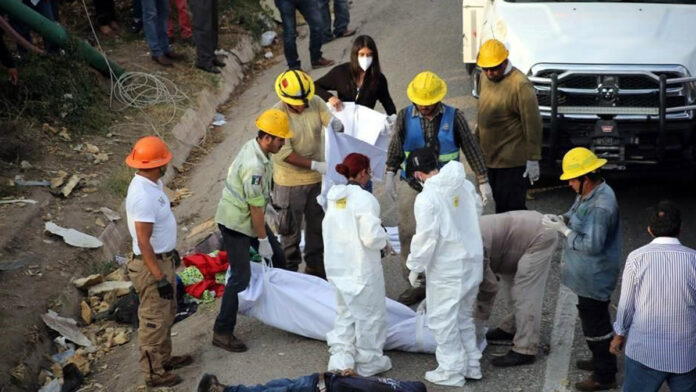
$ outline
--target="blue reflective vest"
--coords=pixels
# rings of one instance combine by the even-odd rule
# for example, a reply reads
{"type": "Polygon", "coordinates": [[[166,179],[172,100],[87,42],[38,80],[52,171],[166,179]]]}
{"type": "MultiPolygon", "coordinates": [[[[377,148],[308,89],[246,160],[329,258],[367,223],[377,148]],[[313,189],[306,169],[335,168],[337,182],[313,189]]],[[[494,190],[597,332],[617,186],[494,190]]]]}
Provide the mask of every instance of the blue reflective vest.
{"type": "MultiPolygon", "coordinates": [[[[439,169],[450,161],[459,159],[459,146],[455,143],[454,131],[455,109],[456,108],[443,104],[444,110],[437,136],[439,145],[439,169]]],[[[401,167],[401,177],[406,179],[406,161],[411,152],[419,148],[425,147],[425,140],[421,124],[420,117],[412,115],[415,106],[412,104],[406,108],[405,131],[405,135],[403,149],[405,157],[401,167]]]]}

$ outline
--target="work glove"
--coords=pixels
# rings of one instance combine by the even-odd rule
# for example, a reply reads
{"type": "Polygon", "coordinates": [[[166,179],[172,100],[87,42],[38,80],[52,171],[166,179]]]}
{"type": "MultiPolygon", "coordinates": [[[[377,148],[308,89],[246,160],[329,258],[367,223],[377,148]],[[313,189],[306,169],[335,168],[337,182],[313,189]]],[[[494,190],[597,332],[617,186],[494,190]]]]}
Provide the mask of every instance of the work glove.
{"type": "Polygon", "coordinates": [[[271,259],[274,254],[272,247],[268,238],[269,237],[264,237],[266,238],[259,238],[258,254],[263,258],[266,259],[271,259]]]}
{"type": "Polygon", "coordinates": [[[410,271],[408,278],[410,283],[412,287],[417,288],[419,288],[421,285],[420,277],[420,273],[415,271],[410,271]]]}
{"type": "Polygon", "coordinates": [[[342,132],[344,131],[344,127],[342,122],[337,118],[333,117],[331,121],[331,125],[332,129],[336,132],[342,132]]]}
{"type": "Polygon", "coordinates": [[[317,171],[318,172],[323,175],[326,174],[327,170],[327,165],[325,162],[315,161],[311,161],[311,170],[317,171]]]}
{"type": "Polygon", "coordinates": [[[170,300],[173,299],[174,290],[173,287],[166,277],[161,278],[157,283],[157,288],[159,295],[162,299],[170,300]]]}
{"type": "Polygon", "coordinates": [[[491,187],[489,183],[490,182],[484,182],[486,183],[479,184],[479,189],[481,196],[484,207],[485,206],[494,201],[492,188],[491,187]]]}
{"type": "Polygon", "coordinates": [[[393,202],[395,202],[397,198],[397,194],[395,180],[396,172],[387,171],[385,177],[385,192],[389,199],[393,202]]]}
{"type": "Polygon", "coordinates": [[[563,219],[556,215],[545,215],[542,220],[542,225],[546,228],[555,230],[567,237],[572,231],[570,228],[568,228],[563,219]]]}
{"type": "Polygon", "coordinates": [[[533,185],[535,181],[538,181],[540,177],[540,172],[539,161],[534,161],[528,160],[526,163],[526,169],[524,173],[523,172],[523,177],[529,179],[531,185],[533,185]]]}
{"type": "Polygon", "coordinates": [[[395,114],[393,114],[386,117],[387,124],[391,127],[393,127],[395,124],[397,117],[397,115],[395,114]]]}

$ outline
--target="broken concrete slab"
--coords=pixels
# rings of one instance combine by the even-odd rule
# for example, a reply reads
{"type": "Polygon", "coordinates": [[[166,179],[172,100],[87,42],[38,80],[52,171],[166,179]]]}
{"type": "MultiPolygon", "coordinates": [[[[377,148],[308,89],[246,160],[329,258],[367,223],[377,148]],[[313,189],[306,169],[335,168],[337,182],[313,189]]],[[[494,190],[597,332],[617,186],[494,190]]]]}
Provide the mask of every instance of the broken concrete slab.
{"type": "Polygon", "coordinates": [[[104,282],[104,277],[100,274],[94,274],[86,277],[75,279],[72,282],[76,288],[81,289],[86,289],[100,283],[104,282]]]}
{"type": "Polygon", "coordinates": [[[115,292],[118,297],[128,294],[132,286],[132,282],[116,281],[107,281],[91,287],[88,291],[89,296],[100,295],[104,295],[110,292],[115,292]]]}
{"type": "Polygon", "coordinates": [[[62,317],[50,309],[47,314],[42,315],[42,319],[47,326],[59,333],[67,339],[81,346],[91,346],[92,342],[80,331],[75,320],[68,318],[62,317]]]}
{"type": "Polygon", "coordinates": [[[73,174],[68,181],[63,187],[60,192],[63,196],[64,197],[68,197],[74,189],[79,183],[81,178],[82,177],[76,174],[73,174]]]}
{"type": "Polygon", "coordinates": [[[117,269],[107,275],[105,278],[106,281],[127,281],[126,276],[126,275],[123,268],[117,268],[117,269]]]}
{"type": "Polygon", "coordinates": [[[45,223],[45,230],[53,234],[63,237],[64,242],[72,246],[86,248],[100,248],[103,244],[99,239],[71,228],[63,228],[50,221],[45,223]]]}
{"type": "Polygon", "coordinates": [[[56,177],[52,178],[50,181],[51,183],[50,188],[55,189],[59,187],[64,184],[65,180],[67,177],[68,173],[62,170],[59,170],[56,177]]]}
{"type": "Polygon", "coordinates": [[[120,215],[116,212],[106,207],[102,207],[98,210],[100,211],[104,214],[109,221],[116,221],[121,219],[120,215]]]}

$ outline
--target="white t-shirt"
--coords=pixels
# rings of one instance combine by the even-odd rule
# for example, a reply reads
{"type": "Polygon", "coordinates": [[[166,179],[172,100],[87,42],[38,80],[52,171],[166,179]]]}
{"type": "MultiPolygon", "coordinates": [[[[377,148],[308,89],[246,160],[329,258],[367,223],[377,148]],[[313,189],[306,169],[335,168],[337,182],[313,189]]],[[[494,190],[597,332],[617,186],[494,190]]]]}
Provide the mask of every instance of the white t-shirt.
{"type": "Polygon", "coordinates": [[[132,245],[133,253],[137,255],[141,254],[138,244],[135,228],[135,222],[153,223],[153,230],[150,242],[156,254],[172,251],[175,247],[177,239],[177,229],[176,220],[171,209],[170,201],[163,190],[163,183],[159,180],[155,183],[144,177],[136,174],[130,183],[126,199],[126,208],[128,228],[132,238],[132,245]]]}

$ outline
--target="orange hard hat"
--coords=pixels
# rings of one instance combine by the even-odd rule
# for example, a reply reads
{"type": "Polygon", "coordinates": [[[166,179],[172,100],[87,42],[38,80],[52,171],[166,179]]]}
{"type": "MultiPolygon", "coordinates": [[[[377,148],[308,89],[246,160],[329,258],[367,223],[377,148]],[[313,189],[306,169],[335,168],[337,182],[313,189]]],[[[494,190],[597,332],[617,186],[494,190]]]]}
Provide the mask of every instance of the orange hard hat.
{"type": "Polygon", "coordinates": [[[147,136],[138,140],[130,153],[125,159],[125,163],[129,166],[136,169],[148,169],[160,167],[165,165],[172,159],[172,155],[165,143],[160,138],[153,136],[147,136]]]}

